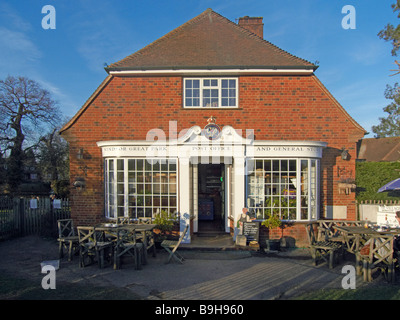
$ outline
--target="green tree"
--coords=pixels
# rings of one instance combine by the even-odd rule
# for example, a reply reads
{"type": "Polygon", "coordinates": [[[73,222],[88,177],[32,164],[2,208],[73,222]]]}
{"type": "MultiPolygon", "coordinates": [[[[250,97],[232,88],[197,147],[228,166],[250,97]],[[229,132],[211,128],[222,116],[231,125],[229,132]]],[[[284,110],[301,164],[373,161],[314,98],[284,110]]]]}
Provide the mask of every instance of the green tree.
{"type": "MultiPolygon", "coordinates": [[[[397,56],[397,54],[400,48],[400,25],[394,26],[390,23],[388,23],[383,30],[381,30],[378,34],[378,36],[382,39],[383,39],[392,43],[392,50],[391,52],[392,56],[397,56]]],[[[397,17],[400,18],[400,1],[398,0],[397,1],[396,3],[391,5],[393,12],[399,11],[398,12],[397,17]]],[[[400,74],[400,62],[397,60],[394,61],[399,68],[398,70],[395,70],[397,75],[399,72],[400,74]]]]}
{"type": "MultiPolygon", "coordinates": [[[[394,100],[390,104],[383,109],[389,115],[385,118],[379,118],[380,124],[371,128],[377,137],[381,137],[400,136],[400,130],[400,92],[398,82],[393,87],[388,84],[385,92],[385,96],[387,99],[394,100]]],[[[392,56],[397,56],[400,46],[400,24],[395,27],[392,23],[388,23],[383,30],[382,30],[377,34],[380,38],[392,43],[392,50],[391,52],[392,56]]],[[[400,18],[400,1],[397,0],[396,3],[391,5],[393,12],[397,13],[397,17],[400,18]]],[[[395,60],[395,63],[399,69],[394,70],[396,75],[400,73],[400,61],[395,60]]]]}
{"type": "Polygon", "coordinates": [[[4,152],[9,154],[7,164],[7,182],[9,190],[12,194],[16,191],[23,178],[23,164],[25,156],[24,150],[28,147],[24,145],[27,135],[33,132],[42,132],[44,127],[49,126],[53,126],[60,121],[60,116],[57,104],[52,98],[50,93],[39,85],[36,81],[23,77],[17,77],[9,76],[4,80],[0,80],[0,139],[1,147],[4,152]]]}
{"type": "Polygon", "coordinates": [[[378,137],[387,137],[400,136],[400,90],[398,83],[397,83],[392,87],[388,84],[385,91],[385,97],[393,101],[383,109],[389,115],[385,118],[379,118],[380,124],[376,126],[372,126],[372,130],[376,135],[378,137]]]}

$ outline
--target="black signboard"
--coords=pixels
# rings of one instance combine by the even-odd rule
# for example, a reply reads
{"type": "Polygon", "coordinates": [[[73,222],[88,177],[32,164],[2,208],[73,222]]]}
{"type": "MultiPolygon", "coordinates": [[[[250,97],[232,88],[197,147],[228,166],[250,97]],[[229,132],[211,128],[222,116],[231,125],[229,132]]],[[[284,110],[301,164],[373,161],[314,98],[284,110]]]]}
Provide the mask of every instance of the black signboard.
{"type": "Polygon", "coordinates": [[[243,235],[245,235],[247,240],[247,242],[254,241],[259,241],[259,234],[260,222],[244,222],[243,227],[243,235]]]}

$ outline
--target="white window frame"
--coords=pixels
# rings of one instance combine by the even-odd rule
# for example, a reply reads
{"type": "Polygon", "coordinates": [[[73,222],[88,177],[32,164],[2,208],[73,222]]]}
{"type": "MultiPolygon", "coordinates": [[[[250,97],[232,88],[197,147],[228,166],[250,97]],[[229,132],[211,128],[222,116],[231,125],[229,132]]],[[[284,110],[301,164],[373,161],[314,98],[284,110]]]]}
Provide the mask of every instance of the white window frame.
{"type": "MultiPolygon", "coordinates": [[[[219,78],[213,77],[205,77],[203,78],[183,78],[183,104],[184,108],[192,109],[195,108],[200,108],[204,109],[205,108],[209,109],[224,108],[239,108],[239,96],[238,94],[239,90],[238,86],[239,82],[237,77],[223,77],[219,78]],[[186,99],[191,97],[186,96],[186,80],[199,80],[199,100],[200,102],[198,106],[186,106],[186,99]],[[222,90],[226,88],[222,88],[222,80],[235,80],[235,94],[234,98],[236,103],[232,106],[222,106],[222,90]],[[204,80],[217,81],[217,85],[211,88],[218,90],[218,105],[214,106],[204,106],[203,104],[205,96],[204,94],[208,87],[204,85],[204,80]]],[[[228,99],[234,97],[228,97],[228,99]]]]}

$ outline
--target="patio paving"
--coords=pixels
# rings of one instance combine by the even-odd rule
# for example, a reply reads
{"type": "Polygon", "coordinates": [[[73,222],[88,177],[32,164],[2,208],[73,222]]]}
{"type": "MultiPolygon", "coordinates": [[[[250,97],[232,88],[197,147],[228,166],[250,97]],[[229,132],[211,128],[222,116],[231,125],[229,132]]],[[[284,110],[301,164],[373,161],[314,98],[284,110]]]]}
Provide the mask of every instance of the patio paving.
{"type": "MultiPolygon", "coordinates": [[[[341,272],[342,266],[330,269],[324,264],[314,267],[307,249],[296,249],[269,255],[246,251],[230,250],[211,251],[207,250],[191,250],[187,249],[180,252],[187,259],[182,265],[175,263],[165,264],[167,253],[159,250],[156,257],[149,256],[148,264],[143,266],[143,270],[134,270],[132,265],[128,260],[120,270],[114,270],[111,266],[101,269],[94,265],[83,268],[78,268],[78,257],[74,257],[74,261],[69,262],[65,259],[61,260],[60,268],[56,273],[56,281],[96,286],[111,286],[127,288],[144,299],[156,300],[163,299],[194,300],[233,300],[290,299],[300,294],[325,288],[342,288],[341,283],[344,276],[341,272]]],[[[19,277],[38,281],[40,287],[42,276],[40,266],[41,261],[57,259],[58,251],[57,241],[31,236],[0,242],[0,270],[19,277]]],[[[360,277],[357,277],[357,286],[364,285],[360,277]]]]}

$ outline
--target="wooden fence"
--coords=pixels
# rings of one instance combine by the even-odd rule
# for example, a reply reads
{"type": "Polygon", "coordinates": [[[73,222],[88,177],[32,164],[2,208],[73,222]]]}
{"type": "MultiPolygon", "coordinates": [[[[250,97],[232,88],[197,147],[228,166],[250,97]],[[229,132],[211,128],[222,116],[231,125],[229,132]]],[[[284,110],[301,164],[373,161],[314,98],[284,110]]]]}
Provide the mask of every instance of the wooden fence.
{"type": "Polygon", "coordinates": [[[22,198],[0,197],[0,240],[4,240],[13,237],[30,235],[35,234],[51,237],[56,237],[58,232],[57,229],[57,219],[63,219],[70,218],[70,211],[69,200],[67,199],[58,200],[54,201],[47,197],[37,198],[22,198]]]}
{"type": "Polygon", "coordinates": [[[361,200],[363,201],[358,201],[355,203],[360,204],[371,204],[391,206],[400,206],[400,200],[361,200]]]}

